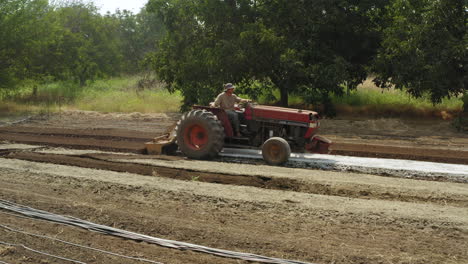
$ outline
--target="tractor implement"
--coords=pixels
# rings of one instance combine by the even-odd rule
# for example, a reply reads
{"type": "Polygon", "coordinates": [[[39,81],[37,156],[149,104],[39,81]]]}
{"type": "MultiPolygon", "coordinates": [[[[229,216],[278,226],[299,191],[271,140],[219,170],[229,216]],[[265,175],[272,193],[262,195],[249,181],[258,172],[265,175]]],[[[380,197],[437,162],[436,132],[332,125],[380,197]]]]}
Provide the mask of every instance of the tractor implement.
{"type": "Polygon", "coordinates": [[[216,157],[223,147],[242,148],[252,148],[261,149],[264,160],[270,165],[281,165],[288,161],[291,152],[329,153],[329,147],[333,142],[315,134],[320,126],[320,117],[317,112],[305,110],[260,105],[248,102],[245,107],[236,109],[241,125],[241,137],[235,137],[232,126],[227,114],[223,109],[205,106],[193,106],[193,110],[183,114],[173,130],[145,144],[148,154],[172,154],[178,149],[186,156],[195,159],[208,159],[216,157]]]}
{"type": "Polygon", "coordinates": [[[175,132],[175,130],[173,130],[162,135],[154,138],[152,141],[148,142],[145,143],[145,147],[147,154],[152,155],[162,155],[160,154],[169,155],[173,155],[177,151],[178,147],[176,143],[175,132]]]}

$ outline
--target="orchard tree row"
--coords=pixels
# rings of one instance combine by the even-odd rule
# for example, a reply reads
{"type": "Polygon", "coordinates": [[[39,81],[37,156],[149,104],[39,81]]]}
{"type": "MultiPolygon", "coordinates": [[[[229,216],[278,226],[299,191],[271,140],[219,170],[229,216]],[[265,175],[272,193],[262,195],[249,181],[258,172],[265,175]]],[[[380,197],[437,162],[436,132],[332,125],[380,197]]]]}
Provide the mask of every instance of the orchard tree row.
{"type": "Polygon", "coordinates": [[[199,0],[195,1],[181,0],[149,0],[148,11],[157,13],[163,20],[167,33],[159,45],[159,49],[152,57],[152,63],[161,78],[174,90],[179,90],[183,93],[186,106],[196,103],[206,104],[220,89],[222,83],[231,82],[238,84],[242,92],[254,98],[260,93],[267,94],[275,88],[280,90],[280,105],[287,105],[289,95],[299,95],[306,102],[328,102],[331,94],[341,94],[356,88],[358,84],[370,76],[375,77],[375,83],[384,88],[390,86],[405,89],[416,98],[427,94],[435,104],[445,97],[457,96],[467,91],[467,57],[468,41],[466,33],[468,8],[466,0],[199,0]]]}
{"type": "Polygon", "coordinates": [[[102,15],[92,3],[74,0],[58,2],[43,0],[1,0],[0,5],[0,90],[13,89],[24,80],[43,82],[62,80],[73,81],[83,85],[88,80],[141,71],[143,66],[152,67],[171,91],[180,91],[184,97],[184,106],[196,103],[206,104],[219,92],[223,83],[232,82],[238,85],[240,91],[254,99],[260,94],[272,96],[272,91],[279,90],[281,105],[287,105],[290,94],[300,96],[306,103],[329,102],[330,94],[341,95],[356,88],[359,83],[372,76],[380,87],[395,87],[407,90],[410,94],[417,97],[428,95],[435,104],[443,98],[457,96],[467,92],[467,21],[468,9],[467,0],[151,0],[137,15],[124,10],[102,15]]]}
{"type": "Polygon", "coordinates": [[[83,84],[88,80],[118,75],[124,73],[133,73],[141,69],[141,63],[148,52],[154,51],[156,42],[164,32],[162,25],[154,14],[143,11],[136,15],[127,11],[117,11],[112,14],[101,15],[92,3],[77,1],[66,1],[51,4],[46,0],[0,0],[0,89],[13,89],[24,80],[34,80],[38,82],[46,82],[60,80],[74,81],[83,84]]]}

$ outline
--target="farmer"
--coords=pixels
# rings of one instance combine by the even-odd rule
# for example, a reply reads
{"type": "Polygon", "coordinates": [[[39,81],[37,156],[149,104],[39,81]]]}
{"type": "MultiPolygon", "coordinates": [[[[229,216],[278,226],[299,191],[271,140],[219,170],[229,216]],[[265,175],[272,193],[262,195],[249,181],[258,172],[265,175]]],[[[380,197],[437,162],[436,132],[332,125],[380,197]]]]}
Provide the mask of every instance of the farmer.
{"type": "Polygon", "coordinates": [[[232,83],[228,83],[224,85],[224,92],[220,93],[217,97],[214,103],[214,106],[225,110],[233,127],[235,137],[240,137],[240,126],[238,114],[235,110],[235,104],[241,102],[248,102],[251,100],[243,99],[234,94],[233,94],[235,87],[232,83]]]}

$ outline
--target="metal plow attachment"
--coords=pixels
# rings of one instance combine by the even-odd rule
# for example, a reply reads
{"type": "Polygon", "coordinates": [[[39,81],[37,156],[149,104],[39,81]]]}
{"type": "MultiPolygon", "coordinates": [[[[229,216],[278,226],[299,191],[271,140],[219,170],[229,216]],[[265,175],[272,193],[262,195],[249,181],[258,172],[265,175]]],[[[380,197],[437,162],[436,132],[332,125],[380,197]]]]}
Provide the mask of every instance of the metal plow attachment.
{"type": "Polygon", "coordinates": [[[152,155],[159,155],[163,154],[168,155],[172,155],[176,152],[178,147],[176,143],[176,133],[175,129],[173,129],[169,132],[168,132],[163,135],[156,137],[151,141],[145,143],[145,146],[147,154],[152,155]]]}

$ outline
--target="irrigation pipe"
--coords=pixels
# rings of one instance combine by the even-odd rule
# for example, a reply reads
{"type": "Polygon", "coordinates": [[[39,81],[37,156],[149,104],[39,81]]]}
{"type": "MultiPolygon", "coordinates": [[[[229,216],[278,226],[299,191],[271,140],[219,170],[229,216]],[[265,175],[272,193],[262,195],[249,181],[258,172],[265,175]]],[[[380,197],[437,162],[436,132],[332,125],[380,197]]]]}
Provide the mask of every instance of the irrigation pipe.
{"type": "Polygon", "coordinates": [[[96,232],[120,237],[138,241],[142,241],[164,247],[182,250],[189,250],[227,258],[238,259],[263,263],[280,264],[312,264],[312,263],[268,257],[260,255],[232,251],[213,248],[177,241],[162,239],[123,230],[97,224],[76,218],[67,216],[63,216],[32,208],[20,205],[4,200],[0,200],[0,208],[6,210],[15,212],[32,218],[43,219],[58,223],[79,227],[96,232]]]}

